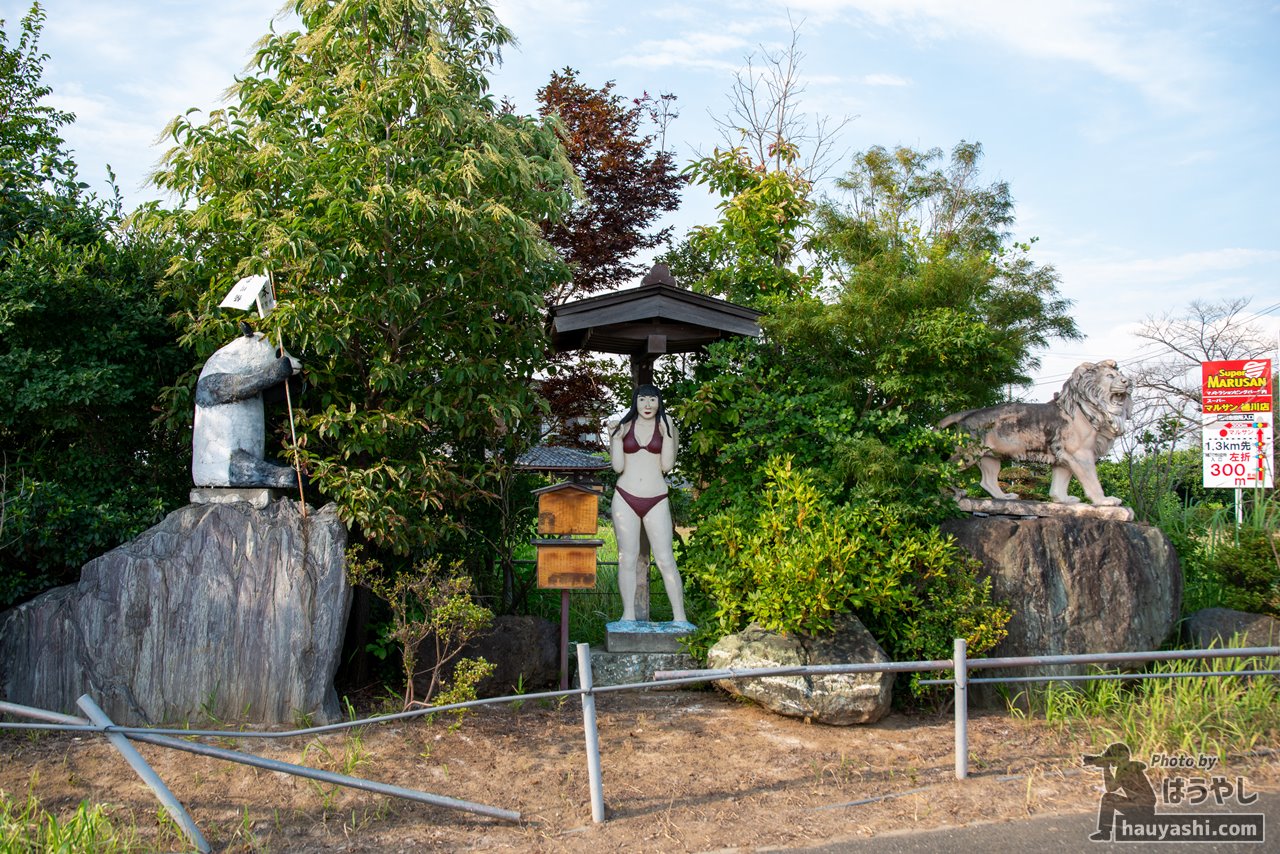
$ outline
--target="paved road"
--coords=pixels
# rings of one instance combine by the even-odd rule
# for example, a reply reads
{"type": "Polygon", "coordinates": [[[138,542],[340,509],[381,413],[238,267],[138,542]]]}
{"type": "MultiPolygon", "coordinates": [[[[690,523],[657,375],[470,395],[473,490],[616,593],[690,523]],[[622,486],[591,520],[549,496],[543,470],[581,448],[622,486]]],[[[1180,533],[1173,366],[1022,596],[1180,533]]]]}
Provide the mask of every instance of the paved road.
{"type": "Polygon", "coordinates": [[[1098,852],[1121,851],[1137,854],[1189,854],[1193,852],[1214,852],[1218,854],[1255,854],[1280,850],[1280,793],[1260,793],[1258,800],[1247,807],[1233,806],[1214,808],[1213,812],[1261,813],[1265,815],[1265,840],[1261,843],[1112,843],[1090,842],[1089,837],[1096,829],[1096,813],[1037,817],[1020,821],[980,824],[942,830],[888,834],[871,838],[859,838],[808,848],[765,850],[830,854],[859,854],[864,851],[879,854],[933,854],[937,852],[1033,852],[1037,854],[1053,854],[1057,852],[1098,852]]]}

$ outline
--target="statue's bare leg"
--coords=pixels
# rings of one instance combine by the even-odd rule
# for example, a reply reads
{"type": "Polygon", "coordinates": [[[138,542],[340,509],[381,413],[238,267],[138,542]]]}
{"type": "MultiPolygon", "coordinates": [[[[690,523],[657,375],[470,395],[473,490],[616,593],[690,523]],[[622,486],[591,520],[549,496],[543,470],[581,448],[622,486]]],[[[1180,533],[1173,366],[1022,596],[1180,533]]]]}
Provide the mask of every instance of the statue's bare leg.
{"type": "Polygon", "coordinates": [[[1097,506],[1117,506],[1122,504],[1121,499],[1105,495],[1097,475],[1096,466],[1096,461],[1090,453],[1068,456],[1066,461],[1072,472],[1079,481],[1083,490],[1091,503],[1097,506]]]}
{"type": "Polygon", "coordinates": [[[1063,464],[1055,464],[1052,466],[1051,483],[1049,493],[1052,500],[1059,503],[1068,504],[1080,503],[1080,499],[1067,493],[1071,475],[1071,471],[1069,467],[1063,464]]]}
{"type": "Polygon", "coordinates": [[[678,571],[673,551],[674,529],[668,500],[654,507],[643,520],[654,559],[662,575],[665,590],[673,609],[673,620],[679,622],[687,622],[684,605],[682,580],[678,571]]]}
{"type": "Polygon", "coordinates": [[[650,598],[649,569],[651,558],[651,550],[645,525],[642,520],[640,529],[639,540],[640,544],[635,565],[635,587],[633,599],[634,603],[634,618],[641,621],[648,621],[650,616],[650,598]]]}
{"type": "Polygon", "coordinates": [[[618,547],[618,565],[617,578],[623,606],[622,621],[635,621],[635,601],[637,581],[637,564],[640,550],[641,530],[641,521],[632,508],[619,496],[614,496],[611,511],[618,547]]]}
{"type": "Polygon", "coordinates": [[[980,484],[985,491],[994,498],[1005,500],[1015,500],[1019,498],[1018,494],[1004,492],[999,485],[999,476],[1001,468],[1001,460],[993,456],[985,455],[979,459],[978,464],[981,474],[980,484]]]}

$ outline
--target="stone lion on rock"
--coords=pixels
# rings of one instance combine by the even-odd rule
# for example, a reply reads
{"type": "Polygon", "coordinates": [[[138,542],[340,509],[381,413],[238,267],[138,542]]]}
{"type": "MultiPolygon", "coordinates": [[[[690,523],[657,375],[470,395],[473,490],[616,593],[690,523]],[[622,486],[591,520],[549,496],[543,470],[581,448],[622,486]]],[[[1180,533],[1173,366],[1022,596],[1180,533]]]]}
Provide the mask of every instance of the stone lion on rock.
{"type": "Polygon", "coordinates": [[[1105,496],[1097,476],[1096,461],[1107,453],[1122,433],[1132,408],[1130,381],[1120,372],[1114,359],[1095,363],[1084,363],[1076,368],[1059,393],[1049,403],[1012,403],[951,414],[938,423],[940,429],[957,428],[968,433],[979,443],[962,448],[956,456],[968,465],[979,464],[982,488],[995,499],[1016,499],[1020,496],[1001,490],[998,480],[1002,459],[1049,463],[1053,468],[1049,495],[1053,501],[1066,504],[1078,503],[1080,499],[1067,494],[1070,478],[1075,475],[1092,505],[1119,506],[1121,499],[1105,496]]]}

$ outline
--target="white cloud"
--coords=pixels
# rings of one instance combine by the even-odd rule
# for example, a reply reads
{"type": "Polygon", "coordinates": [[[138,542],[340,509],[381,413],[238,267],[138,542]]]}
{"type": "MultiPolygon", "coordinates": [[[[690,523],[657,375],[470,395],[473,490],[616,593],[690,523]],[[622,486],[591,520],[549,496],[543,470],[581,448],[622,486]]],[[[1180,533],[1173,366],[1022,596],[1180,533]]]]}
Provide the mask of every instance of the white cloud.
{"type": "Polygon", "coordinates": [[[872,73],[861,76],[856,81],[866,86],[893,87],[903,87],[912,85],[911,80],[907,78],[897,75],[888,73],[872,73]]]}
{"type": "MultiPolygon", "coordinates": [[[[1038,391],[1053,386],[1080,361],[1116,358],[1123,366],[1137,364],[1152,355],[1151,348],[1135,334],[1147,318],[1180,312],[1194,300],[1213,301],[1239,296],[1253,298],[1251,309],[1266,310],[1278,299],[1272,271],[1280,264],[1280,250],[1235,247],[1134,258],[1088,258],[1078,246],[1071,254],[1044,258],[1057,268],[1062,277],[1062,293],[1077,301],[1072,313],[1086,338],[1084,342],[1056,342],[1042,358],[1041,370],[1037,371],[1038,391]]],[[[1262,328],[1276,330],[1280,325],[1277,317],[1253,317],[1262,328]]]]}
{"type": "Polygon", "coordinates": [[[1231,278],[1226,274],[1235,273],[1257,267],[1280,264],[1280,251],[1239,248],[1225,248],[1214,250],[1183,253],[1166,257],[1068,262],[1073,274],[1093,281],[1106,283],[1165,284],[1195,280],[1204,280],[1207,276],[1220,281],[1231,278]]]}
{"type": "Polygon", "coordinates": [[[735,71],[741,66],[741,55],[751,47],[750,43],[737,36],[711,33],[694,33],[678,38],[646,41],[638,44],[626,55],[615,60],[616,65],[634,67],[671,67],[735,71]],[[728,53],[733,59],[721,58],[728,53]]]}
{"type": "Polygon", "coordinates": [[[955,0],[787,0],[794,15],[822,22],[851,14],[879,27],[894,29],[917,40],[979,39],[1000,44],[1005,49],[1041,60],[1059,60],[1085,65],[1104,75],[1137,88],[1146,98],[1163,105],[1184,108],[1195,103],[1193,94],[1205,72],[1203,61],[1191,46],[1192,36],[1151,25],[1162,17],[1145,13],[1151,9],[1103,0],[1019,0],[968,0],[962,3],[955,0]]]}
{"type": "Polygon", "coordinates": [[[531,32],[557,28],[579,27],[593,20],[591,3],[586,0],[491,0],[491,4],[502,23],[509,28],[522,40],[531,32]]]}

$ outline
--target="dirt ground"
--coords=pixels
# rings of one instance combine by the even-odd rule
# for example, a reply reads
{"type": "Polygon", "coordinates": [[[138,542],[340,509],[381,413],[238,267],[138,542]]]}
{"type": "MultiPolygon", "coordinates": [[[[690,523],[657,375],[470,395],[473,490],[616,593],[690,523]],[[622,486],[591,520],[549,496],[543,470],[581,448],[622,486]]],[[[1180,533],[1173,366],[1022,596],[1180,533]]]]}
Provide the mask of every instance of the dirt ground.
{"type": "MultiPolygon", "coordinates": [[[[607,822],[592,823],[580,702],[534,702],[478,710],[454,731],[448,718],[402,722],[306,740],[221,742],[223,746],[521,812],[522,820],[512,823],[336,787],[147,745],[138,748],[189,810],[215,850],[280,852],[461,850],[578,851],[697,851],[800,847],[894,832],[1096,810],[1100,773],[1081,767],[1080,755],[1106,747],[1038,723],[992,713],[971,718],[971,779],[955,781],[951,717],[894,714],[872,727],[831,727],[783,718],[713,691],[604,694],[597,700],[607,822]]],[[[68,813],[83,799],[108,805],[114,819],[134,823],[148,844],[172,851],[180,842],[157,828],[157,801],[100,737],[0,735],[0,789],[23,800],[30,785],[49,810],[68,813]]],[[[1274,755],[1230,758],[1223,769],[1246,778],[1252,791],[1280,791],[1280,769],[1274,755]]]]}

